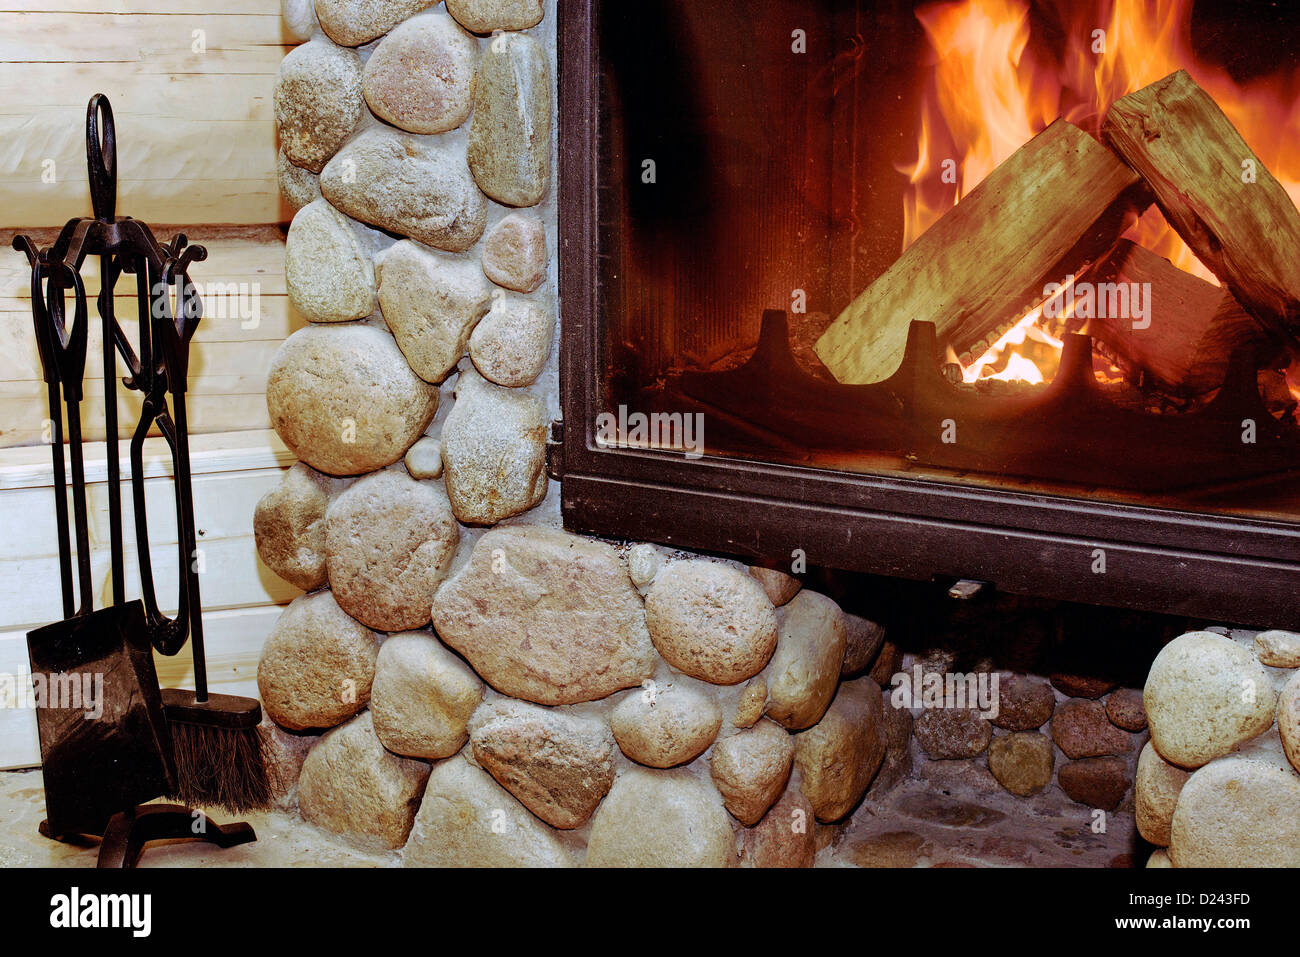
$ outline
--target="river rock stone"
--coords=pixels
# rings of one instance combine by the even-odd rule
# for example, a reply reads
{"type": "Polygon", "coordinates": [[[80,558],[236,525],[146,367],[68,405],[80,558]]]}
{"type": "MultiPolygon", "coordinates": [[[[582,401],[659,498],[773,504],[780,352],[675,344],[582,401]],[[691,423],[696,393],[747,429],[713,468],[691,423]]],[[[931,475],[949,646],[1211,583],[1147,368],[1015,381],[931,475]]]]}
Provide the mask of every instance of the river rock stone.
{"type": "Polygon", "coordinates": [[[634,584],[643,594],[667,561],[662,549],[650,543],[638,543],[628,550],[626,557],[629,574],[634,584]]]}
{"type": "Polygon", "coordinates": [[[340,210],[355,219],[387,231],[406,236],[447,252],[464,252],[476,243],[486,227],[486,202],[470,174],[461,149],[441,140],[423,139],[386,128],[373,128],[365,131],[346,144],[321,171],[320,186],[324,197],[340,210]]]}
{"type": "Polygon", "coordinates": [[[379,300],[386,321],[404,355],[414,371],[428,382],[441,382],[464,356],[474,327],[487,313],[492,303],[490,286],[472,262],[461,258],[431,252],[410,241],[400,241],[386,253],[379,270],[379,300]]]}
{"type": "Polygon", "coordinates": [[[795,736],[795,765],[799,770],[802,792],[808,798],[818,820],[826,822],[836,821],[848,814],[862,797],[884,758],[883,714],[881,688],[868,677],[841,684],[829,708],[817,725],[795,736]]]}
{"type": "Polygon", "coordinates": [[[892,687],[894,676],[900,672],[903,661],[903,657],[901,649],[886,637],[882,642],[879,651],[867,676],[883,688],[892,687]]]}
{"type": "Polygon", "coordinates": [[[1284,685],[1278,697],[1277,714],[1277,723],[1285,755],[1294,769],[1300,773],[1300,672],[1296,672],[1284,685]]]}
{"type": "Polygon", "coordinates": [[[883,626],[859,616],[846,613],[846,638],[844,662],[841,668],[841,677],[848,678],[865,671],[878,654],[884,640],[885,630],[883,626]]]}
{"type": "Polygon", "coordinates": [[[467,162],[481,191],[506,206],[527,207],[538,204],[548,189],[550,174],[552,102],[550,73],[545,52],[537,41],[524,34],[508,33],[494,39],[481,56],[476,82],[467,153],[467,162]]]}
{"type": "Polygon", "coordinates": [[[483,241],[481,257],[483,271],[491,281],[502,287],[523,293],[530,293],[540,287],[546,276],[548,256],[544,223],[535,214],[512,211],[488,231],[483,241]]]}
{"type": "Polygon", "coordinates": [[[754,676],[768,663],[776,646],[778,631],[775,610],[756,580],[726,565],[704,560],[688,560],[671,563],[659,573],[645,597],[646,620],[656,647],[672,667],[701,680],[724,685],[735,684],[754,676]]]}
{"type": "Polygon", "coordinates": [[[732,724],[739,728],[748,728],[753,726],[762,716],[766,706],[767,694],[767,687],[765,677],[759,675],[747,683],[741,693],[737,702],[736,711],[732,724]]]}
{"type": "Polygon", "coordinates": [[[638,763],[656,768],[667,768],[690,762],[700,755],[715,741],[722,723],[721,711],[710,695],[680,678],[665,686],[650,681],[643,689],[630,692],[615,705],[610,714],[610,721],[614,736],[624,754],[638,763]]]}
{"type": "Polygon", "coordinates": [[[764,719],[751,728],[720,739],[713,748],[710,768],[713,781],[723,799],[724,807],[745,826],[754,826],[784,792],[793,765],[794,741],[780,725],[764,719]]]}
{"type": "Polygon", "coordinates": [[[878,772],[870,783],[868,795],[879,796],[891,790],[911,773],[913,766],[911,748],[914,726],[913,716],[908,708],[895,708],[885,694],[882,701],[882,732],[886,747],[883,761],[878,772]]]}
{"type": "Polygon", "coordinates": [[[1143,700],[1143,694],[1141,690],[1130,688],[1121,688],[1111,693],[1106,699],[1105,706],[1107,715],[1113,724],[1127,732],[1141,732],[1147,728],[1147,720],[1143,700]]]}
{"type": "Polygon", "coordinates": [[[1153,661],[1144,691],[1144,701],[1153,744],[1164,759],[1186,768],[1197,768],[1267,730],[1273,722],[1277,696],[1271,677],[1255,656],[1233,640],[1208,632],[1189,632],[1164,647],[1153,661]]]}
{"type": "Polygon", "coordinates": [[[326,733],[309,751],[300,774],[298,805],[304,820],[363,845],[386,848],[399,848],[407,841],[430,769],[424,762],[402,758],[386,750],[376,736],[369,713],[362,713],[347,723],[326,733]]]}
{"type": "Polygon", "coordinates": [[[435,765],[429,778],[416,819],[402,856],[404,866],[441,868],[542,867],[569,867],[574,863],[553,832],[483,770],[472,765],[461,755],[435,765]]]}
{"type": "Polygon", "coordinates": [[[433,624],[443,641],[466,657],[480,675],[503,694],[550,706],[600,699],[620,689],[636,686],[653,675],[658,660],[646,628],[642,605],[616,550],[606,544],[545,527],[510,526],[488,530],[477,541],[469,561],[437,591],[433,604],[433,624]]]}
{"type": "Polygon", "coordinates": [[[651,770],[636,767],[621,774],[594,815],[585,863],[590,867],[729,867],[736,862],[735,838],[720,796],[710,785],[687,770],[651,770]]]}
{"type": "Polygon", "coordinates": [[[281,147],[277,153],[277,181],[280,192],[286,203],[296,212],[321,197],[318,174],[292,164],[281,147]]]}
{"type": "Polygon", "coordinates": [[[414,374],[391,336],[377,327],[355,324],[307,326],[293,333],[276,351],[267,380],[267,402],[271,423],[282,440],[307,464],[328,475],[347,476],[381,469],[399,460],[433,420],[438,404],[438,390],[414,374]]]}
{"type": "Polygon", "coordinates": [[[259,558],[281,578],[306,592],[324,586],[326,579],[325,516],[329,501],[330,479],[299,461],[284,473],[278,485],[259,500],[254,513],[253,528],[259,558]]]}
{"type": "Polygon", "coordinates": [[[1063,703],[1056,711],[1051,722],[1051,733],[1058,746],[1070,759],[1124,754],[1132,752],[1134,742],[1129,734],[1111,724],[1101,703],[1093,700],[1074,699],[1063,703]]]}
{"type": "Polygon", "coordinates": [[[608,727],[599,720],[571,715],[523,702],[505,700],[482,704],[470,722],[470,736],[475,760],[534,814],[552,826],[563,829],[576,828],[587,821],[614,781],[614,742],[608,727]]]}
{"type": "Polygon", "coordinates": [[[1300,667],[1300,633],[1278,630],[1271,630],[1259,633],[1255,639],[1255,654],[1263,664],[1271,667],[1290,668],[1300,667]]]}
{"type": "Polygon", "coordinates": [[[838,685],[845,652],[847,625],[844,614],[832,599],[804,589],[777,612],[778,626],[777,647],[765,672],[768,689],[767,715],[789,730],[799,730],[810,727],[817,722],[828,707],[838,685]]]}
{"type": "Polygon", "coordinates": [[[548,429],[544,405],[535,397],[488,383],[470,368],[460,373],[455,388],[456,402],[442,428],[445,481],[454,514],[466,525],[490,525],[533,508],[545,497],[548,479],[545,470],[545,446],[548,429]]]}
{"type": "Polygon", "coordinates": [[[437,0],[315,0],[315,11],[321,27],[335,42],[347,47],[356,47],[382,36],[402,21],[434,4],[437,0]]]}
{"type": "Polygon", "coordinates": [[[1135,781],[1135,813],[1138,830],[1144,839],[1160,847],[1166,847],[1170,844],[1172,818],[1181,791],[1191,773],[1165,761],[1148,740],[1139,755],[1135,781]]]}
{"type": "Polygon", "coordinates": [[[1295,867],[1300,860],[1300,777],[1289,768],[1281,768],[1274,762],[1234,755],[1211,761],[1190,776],[1181,792],[1173,815],[1169,853],[1175,867],[1229,868],[1252,867],[1295,867]]]}
{"type": "Polygon", "coordinates": [[[346,218],[321,197],[300,210],[294,217],[289,229],[285,246],[285,278],[291,305],[308,320],[314,322],[338,322],[364,318],[373,312],[376,304],[374,267],[346,218]]]}
{"type": "Polygon", "coordinates": [[[998,713],[989,719],[995,727],[1017,732],[1037,730],[1052,717],[1056,704],[1056,699],[1051,686],[1047,681],[1029,676],[1008,672],[999,672],[998,677],[998,713]]]}
{"type": "Polygon", "coordinates": [[[960,708],[928,708],[916,719],[913,735],[932,759],[959,759],[975,757],[984,752],[992,736],[992,726],[976,709],[960,708]]]}
{"type": "Polygon", "coordinates": [[[1095,809],[1114,810],[1119,804],[1128,789],[1129,783],[1127,764],[1124,759],[1117,757],[1090,757],[1067,762],[1057,772],[1058,782],[1065,793],[1076,802],[1095,809]]]}
{"type": "Polygon", "coordinates": [[[376,734],[385,747],[399,755],[434,760],[448,757],[458,752],[468,739],[468,722],[483,698],[484,684],[472,670],[434,637],[423,631],[388,636],[380,649],[371,693],[370,708],[376,734]]]}
{"type": "Polygon", "coordinates": [[[1145,866],[1149,868],[1159,869],[1164,868],[1172,868],[1173,865],[1165,848],[1156,848],[1149,857],[1145,866]]]}
{"type": "Polygon", "coordinates": [[[287,32],[294,39],[298,41],[305,41],[309,39],[318,27],[317,21],[312,0],[280,0],[281,17],[287,32]]]}
{"type": "Polygon", "coordinates": [[[779,607],[789,602],[802,587],[802,583],[796,578],[781,571],[758,566],[753,566],[748,569],[749,574],[757,580],[774,606],[779,607]]]}
{"type": "Polygon", "coordinates": [[[1051,739],[1036,731],[1021,731],[993,738],[988,750],[988,761],[989,769],[998,782],[1009,792],[1021,797],[1027,797],[1039,793],[1050,784],[1054,767],[1054,751],[1051,739]]]}
{"type": "Polygon", "coordinates": [[[1088,699],[1098,699],[1116,687],[1118,682],[1110,678],[1077,673],[1072,671],[1059,671],[1052,674],[1050,678],[1051,684],[1067,696],[1088,699]]]}
{"type": "Polygon", "coordinates": [[[440,478],[443,470],[442,457],[442,446],[439,440],[430,437],[426,437],[417,441],[407,452],[404,458],[404,465],[412,478],[423,480],[440,478]]]}
{"type": "Polygon", "coordinates": [[[417,629],[429,624],[433,592],[447,573],[459,542],[459,529],[440,485],[419,482],[398,470],[385,470],[365,476],[340,494],[330,505],[325,526],[330,584],[338,604],[353,617],[374,630],[393,632],[417,629]]]}
{"type": "Polygon", "coordinates": [[[512,31],[529,29],[541,22],[544,13],[542,0],[449,0],[447,7],[452,16],[467,29],[475,33],[485,34],[500,30],[512,31]]]}
{"type": "Polygon", "coordinates": [[[336,726],[365,708],[370,696],[378,650],[377,635],[342,611],[328,590],[295,599],[276,622],[263,647],[257,673],[259,695],[267,714],[278,724],[293,731],[336,726]]]}
{"type": "Polygon", "coordinates": [[[354,51],[339,47],[323,38],[316,38],[295,48],[281,61],[277,70],[274,93],[274,116],[284,154],[291,164],[319,173],[358,126],[364,112],[362,93],[362,60],[354,51]]]}
{"type": "Polygon", "coordinates": [[[363,76],[363,95],[372,112],[380,118],[404,130],[422,134],[442,133],[457,128],[468,118],[472,102],[478,43],[447,16],[427,15],[413,18],[399,25],[381,40],[366,63],[363,76]]]}
{"type": "Polygon", "coordinates": [[[816,827],[812,806],[797,788],[791,786],[754,827],[741,832],[741,866],[760,868],[813,868],[817,850],[815,833],[816,827]]]}
{"type": "Polygon", "coordinates": [[[505,387],[522,387],[533,383],[543,370],[550,355],[555,328],[554,314],[545,305],[526,300],[498,296],[485,317],[474,328],[469,340],[470,355],[479,372],[490,381],[505,387]]]}

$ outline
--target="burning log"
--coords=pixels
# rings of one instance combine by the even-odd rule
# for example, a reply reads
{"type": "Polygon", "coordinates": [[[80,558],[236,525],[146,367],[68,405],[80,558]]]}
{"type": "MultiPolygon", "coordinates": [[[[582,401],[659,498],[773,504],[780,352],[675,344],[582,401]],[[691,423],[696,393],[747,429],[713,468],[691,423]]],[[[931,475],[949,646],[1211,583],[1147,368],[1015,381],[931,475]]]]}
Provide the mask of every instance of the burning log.
{"type": "Polygon", "coordinates": [[[1300,337],[1300,213],[1282,186],[1262,164],[1213,99],[1182,70],[1114,102],[1101,127],[1104,139],[1147,182],[1167,220],[1211,271],[1222,280],[1242,307],[1269,331],[1291,338],[1300,337]]]}
{"type": "Polygon", "coordinates": [[[1086,278],[1098,301],[1089,314],[1089,331],[1123,361],[1146,372],[1160,389],[1175,395],[1199,395],[1221,386],[1233,349],[1249,347],[1257,351],[1262,360],[1269,351],[1268,336],[1227,291],[1181,270],[1167,260],[1127,240],[1120,240],[1103,259],[1087,271],[1086,278]]]}
{"type": "Polygon", "coordinates": [[[817,342],[817,354],[842,383],[869,383],[886,379],[899,366],[912,320],[930,321],[937,325],[940,342],[961,353],[1020,317],[1042,298],[1044,286],[1102,254],[1120,237],[1126,212],[1133,208],[1140,189],[1136,175],[1089,135],[1060,119],[1012,155],[915,242],[886,272],[848,306],[817,342]]]}

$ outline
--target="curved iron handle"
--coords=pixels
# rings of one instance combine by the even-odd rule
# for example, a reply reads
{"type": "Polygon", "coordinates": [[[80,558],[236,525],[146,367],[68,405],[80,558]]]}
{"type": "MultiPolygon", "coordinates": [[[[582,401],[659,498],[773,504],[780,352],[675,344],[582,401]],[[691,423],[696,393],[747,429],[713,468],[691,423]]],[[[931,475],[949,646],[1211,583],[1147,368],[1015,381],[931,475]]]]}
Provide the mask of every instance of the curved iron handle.
{"type": "Polygon", "coordinates": [[[87,161],[92,205],[95,217],[102,221],[112,221],[115,217],[117,174],[115,127],[112,108],[108,99],[103,93],[96,93],[89,102],[87,113],[87,161]]]}
{"type": "Polygon", "coordinates": [[[79,401],[83,394],[82,388],[88,340],[87,302],[83,283],[79,274],[62,263],[51,263],[46,283],[46,310],[58,375],[64,391],[65,399],[79,401]],[[66,323],[64,290],[72,287],[75,296],[74,317],[71,327],[66,323]],[[71,276],[71,287],[67,286],[61,274],[71,276]]]}
{"type": "Polygon", "coordinates": [[[157,315],[162,341],[156,344],[161,351],[172,393],[184,393],[187,383],[189,345],[202,316],[202,302],[188,275],[188,266],[193,261],[203,261],[207,256],[203,246],[186,246],[178,259],[169,260],[164,267],[159,285],[161,295],[157,315]],[[173,317],[168,288],[176,286],[177,310],[173,317]]]}
{"type": "Polygon", "coordinates": [[[173,656],[183,648],[189,633],[190,618],[186,537],[185,530],[188,521],[180,496],[177,496],[178,578],[178,603],[175,618],[167,618],[158,606],[154,584],[147,520],[146,493],[143,468],[143,444],[152,424],[156,421],[172,455],[174,482],[179,468],[179,457],[176,441],[176,430],[167,411],[165,377],[159,376],[154,378],[154,386],[144,400],[142,414],[130,444],[133,507],[135,522],[141,594],[152,647],[162,655],[173,656]]]}

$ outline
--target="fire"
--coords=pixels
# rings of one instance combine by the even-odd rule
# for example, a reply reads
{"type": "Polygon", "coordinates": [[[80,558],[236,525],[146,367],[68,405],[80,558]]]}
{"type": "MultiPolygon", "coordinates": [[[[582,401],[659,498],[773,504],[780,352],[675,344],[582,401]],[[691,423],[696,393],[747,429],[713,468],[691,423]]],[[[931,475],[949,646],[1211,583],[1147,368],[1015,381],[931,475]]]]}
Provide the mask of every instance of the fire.
{"type": "MultiPolygon", "coordinates": [[[[1095,135],[1112,102],[1183,68],[1215,99],[1267,168],[1300,206],[1300,151],[1287,150],[1286,137],[1300,127],[1300,101],[1288,93],[1296,87],[1297,77],[1270,77],[1241,86],[1219,68],[1197,61],[1190,42],[1191,0],[1099,0],[1095,5],[1060,4],[1055,8],[1071,10],[1064,50],[1049,51],[1032,37],[1027,0],[962,0],[928,5],[917,12],[933,52],[932,68],[920,119],[915,162],[898,167],[910,182],[904,201],[904,249],[1028,140],[1060,116],[1095,135]]],[[[1041,307],[1023,317],[985,353],[963,368],[966,381],[995,377],[1041,382],[1054,371],[1024,355],[1025,340],[1061,342],[1041,326],[1041,307]]],[[[1153,206],[1130,227],[1125,237],[1167,258],[1181,268],[1217,284],[1216,279],[1153,206]]]]}

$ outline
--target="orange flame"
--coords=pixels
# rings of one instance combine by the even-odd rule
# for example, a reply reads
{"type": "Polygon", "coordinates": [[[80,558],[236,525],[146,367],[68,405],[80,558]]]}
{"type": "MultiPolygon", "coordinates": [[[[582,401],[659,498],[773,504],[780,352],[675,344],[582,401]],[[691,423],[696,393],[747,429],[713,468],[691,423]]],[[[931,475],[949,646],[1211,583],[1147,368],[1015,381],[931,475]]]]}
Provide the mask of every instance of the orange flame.
{"type": "MultiPolygon", "coordinates": [[[[1222,69],[1198,62],[1190,42],[1191,0],[1099,0],[1095,5],[1071,4],[1074,20],[1067,25],[1065,49],[1054,56],[1032,41],[1028,6],[1025,0],[962,0],[928,5],[916,12],[932,48],[931,74],[920,118],[916,162],[898,167],[909,181],[904,202],[904,249],[1034,135],[1060,116],[1096,135],[1105,112],[1115,100],[1184,68],[1216,101],[1270,171],[1300,206],[1300,151],[1287,150],[1286,138],[1300,128],[1300,100],[1293,99],[1296,77],[1275,76],[1239,85],[1222,69]]],[[[967,382],[989,377],[1044,381],[1044,370],[1017,351],[1032,328],[1053,339],[1039,324],[1041,308],[1026,315],[984,353],[963,369],[967,382]],[[1002,356],[1011,347],[1016,362],[1002,356]]],[[[1130,228],[1125,237],[1171,260],[1176,266],[1217,284],[1216,279],[1153,206],[1130,228]]]]}

